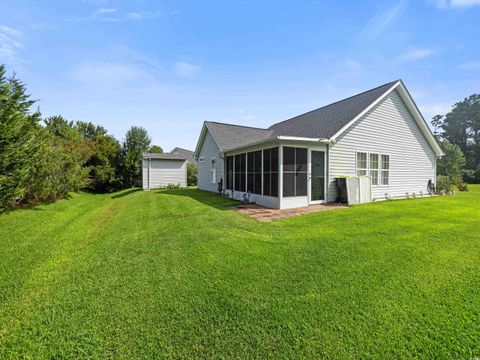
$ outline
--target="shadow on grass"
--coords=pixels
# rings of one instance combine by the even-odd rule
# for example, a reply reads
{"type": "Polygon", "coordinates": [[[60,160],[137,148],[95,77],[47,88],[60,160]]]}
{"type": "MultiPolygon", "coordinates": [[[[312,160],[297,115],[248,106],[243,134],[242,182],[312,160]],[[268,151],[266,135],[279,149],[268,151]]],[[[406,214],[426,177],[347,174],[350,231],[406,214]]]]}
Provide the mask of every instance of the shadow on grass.
{"type": "Polygon", "coordinates": [[[155,190],[155,194],[178,196],[188,197],[196,201],[211,207],[222,210],[230,210],[232,206],[238,205],[241,203],[238,201],[229,199],[217,194],[197,189],[191,189],[159,190],[155,190]]]}
{"type": "Polygon", "coordinates": [[[127,196],[131,194],[143,190],[140,188],[131,188],[133,189],[126,190],[116,194],[111,197],[111,199],[116,199],[121,198],[127,196]]]}
{"type": "Polygon", "coordinates": [[[14,211],[23,209],[37,211],[44,211],[45,209],[41,207],[45,205],[52,204],[60,200],[70,200],[72,197],[70,193],[61,197],[53,199],[47,199],[39,201],[34,202],[24,203],[18,204],[12,208],[0,209],[0,214],[6,214],[10,213],[14,211]]]}

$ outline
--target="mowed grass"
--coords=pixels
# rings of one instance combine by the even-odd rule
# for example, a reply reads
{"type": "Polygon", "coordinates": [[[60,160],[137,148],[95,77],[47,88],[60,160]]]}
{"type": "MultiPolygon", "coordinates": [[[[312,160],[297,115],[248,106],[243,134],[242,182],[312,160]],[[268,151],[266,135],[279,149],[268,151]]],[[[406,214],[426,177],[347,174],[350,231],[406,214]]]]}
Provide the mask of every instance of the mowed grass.
{"type": "Polygon", "coordinates": [[[299,358],[480,358],[480,187],[475,186],[471,192],[441,197],[376,203],[266,223],[257,222],[230,209],[231,201],[195,189],[147,192],[130,190],[108,195],[74,194],[68,200],[0,215],[0,358],[159,358],[163,357],[254,358],[276,357],[299,358]]]}

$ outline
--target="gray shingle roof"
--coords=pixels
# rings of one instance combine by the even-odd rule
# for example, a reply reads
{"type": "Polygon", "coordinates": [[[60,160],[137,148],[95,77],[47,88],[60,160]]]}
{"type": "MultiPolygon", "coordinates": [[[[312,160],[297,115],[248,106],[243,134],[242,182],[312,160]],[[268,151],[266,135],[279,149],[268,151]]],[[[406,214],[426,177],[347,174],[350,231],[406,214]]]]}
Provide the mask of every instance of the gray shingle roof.
{"type": "Polygon", "coordinates": [[[175,153],[179,154],[184,157],[185,157],[186,160],[192,163],[193,163],[197,162],[194,159],[194,152],[189,150],[178,147],[176,147],[169,153],[171,154],[175,154],[175,153]]]}
{"type": "Polygon", "coordinates": [[[281,136],[288,136],[329,139],[393,86],[399,79],[364,92],[336,102],[306,113],[275,124],[266,129],[214,122],[205,122],[205,124],[219,146],[221,151],[225,151],[281,136]]]}
{"type": "Polygon", "coordinates": [[[294,136],[300,137],[323,138],[328,139],[334,135],[347,124],[394,85],[398,81],[394,81],[378,87],[328,105],[284,121],[275,124],[269,127],[269,130],[273,130],[275,135],[294,136]]]}
{"type": "Polygon", "coordinates": [[[273,135],[273,131],[266,129],[256,128],[244,126],[221,123],[213,122],[205,122],[205,124],[222,151],[228,150],[265,140],[270,139],[273,135]]]}
{"type": "Polygon", "coordinates": [[[187,159],[183,156],[178,154],[162,153],[143,153],[143,158],[159,159],[170,160],[185,160],[187,159]]]}

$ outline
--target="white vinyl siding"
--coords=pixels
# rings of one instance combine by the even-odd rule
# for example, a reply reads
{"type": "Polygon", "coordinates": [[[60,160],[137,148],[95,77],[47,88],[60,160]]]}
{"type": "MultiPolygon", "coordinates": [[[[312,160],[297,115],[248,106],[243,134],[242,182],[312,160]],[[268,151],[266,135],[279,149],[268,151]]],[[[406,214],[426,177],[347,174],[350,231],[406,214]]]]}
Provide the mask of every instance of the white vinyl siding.
{"type": "Polygon", "coordinates": [[[380,170],[379,179],[379,186],[372,186],[372,198],[377,199],[384,199],[386,195],[391,196],[404,196],[406,192],[411,193],[427,193],[427,184],[429,180],[435,181],[435,171],[436,157],[434,152],[396,90],[394,90],[337,139],[336,143],[330,146],[330,167],[328,201],[336,201],[336,191],[334,178],[340,176],[356,176],[356,157],[358,152],[381,154],[389,154],[388,169],[382,170],[383,162],[379,159],[380,170]],[[388,186],[381,184],[382,171],[386,180],[388,172],[388,186]]]}
{"type": "Polygon", "coordinates": [[[224,160],[220,158],[220,151],[215,141],[208,130],[207,132],[199,153],[198,174],[198,188],[206,191],[217,192],[217,184],[220,180],[220,178],[224,178],[223,168],[224,160]],[[215,181],[212,183],[212,160],[215,160],[215,181]]]}
{"type": "Polygon", "coordinates": [[[187,172],[186,161],[182,160],[144,159],[142,164],[143,172],[143,189],[149,189],[162,188],[171,185],[178,185],[182,187],[186,187],[186,182],[187,172]]]}

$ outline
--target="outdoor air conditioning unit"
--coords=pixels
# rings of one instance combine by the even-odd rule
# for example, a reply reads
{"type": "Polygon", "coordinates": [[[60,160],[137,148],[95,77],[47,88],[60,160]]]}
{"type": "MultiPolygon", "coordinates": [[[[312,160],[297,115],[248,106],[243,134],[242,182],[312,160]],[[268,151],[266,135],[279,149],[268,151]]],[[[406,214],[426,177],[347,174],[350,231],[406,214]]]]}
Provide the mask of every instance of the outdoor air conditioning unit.
{"type": "Polygon", "coordinates": [[[348,205],[367,203],[372,201],[371,184],[371,178],[368,176],[362,176],[358,177],[350,177],[346,179],[347,192],[348,198],[348,205]]]}

